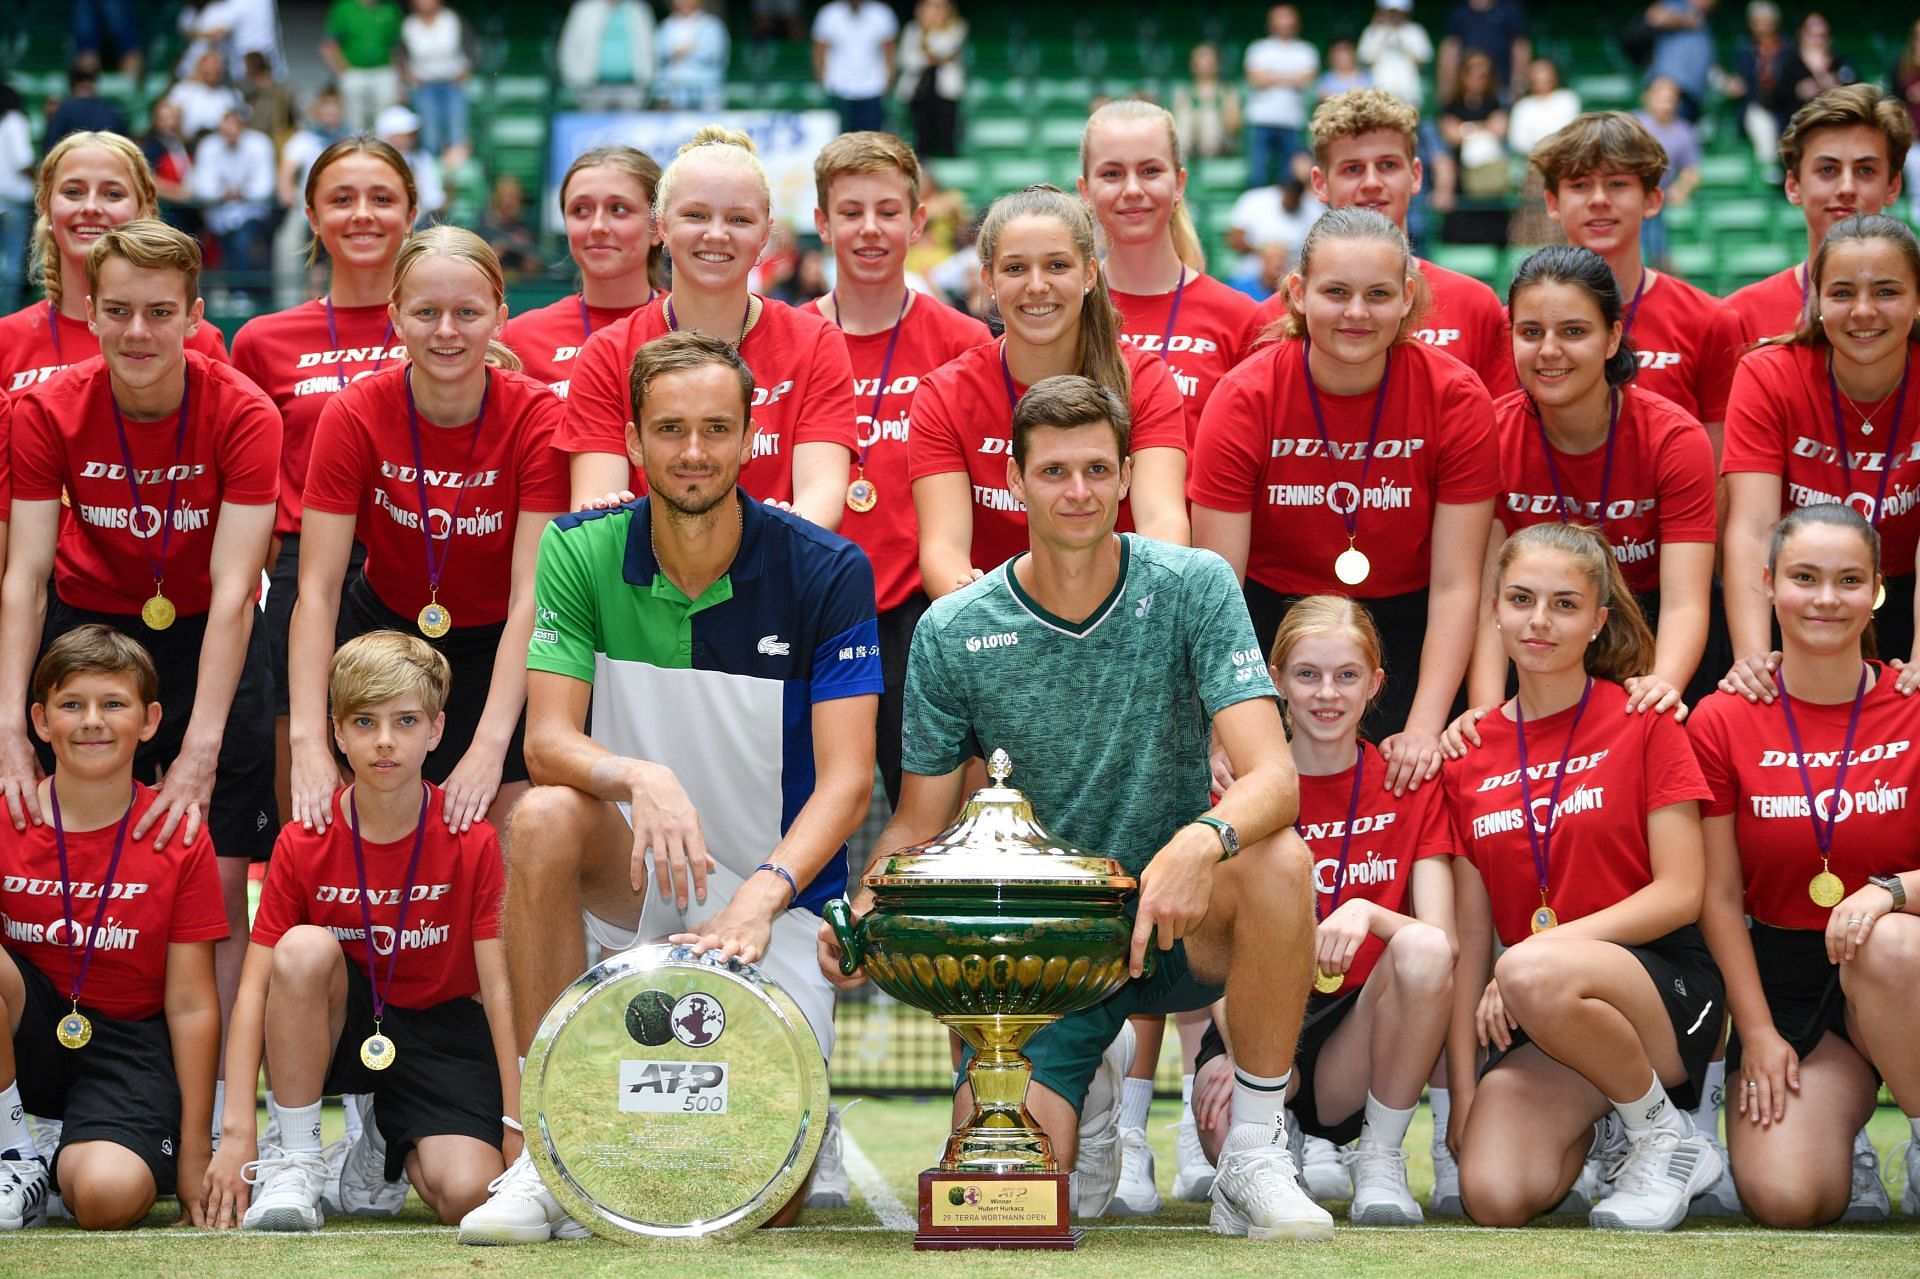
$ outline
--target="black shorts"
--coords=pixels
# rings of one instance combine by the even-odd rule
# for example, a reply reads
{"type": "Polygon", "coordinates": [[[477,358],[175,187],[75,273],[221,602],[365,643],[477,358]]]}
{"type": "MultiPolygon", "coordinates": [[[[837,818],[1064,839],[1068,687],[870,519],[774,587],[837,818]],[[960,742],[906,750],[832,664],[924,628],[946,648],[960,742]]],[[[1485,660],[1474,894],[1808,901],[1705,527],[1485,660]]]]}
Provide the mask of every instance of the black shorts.
{"type": "MultiPolygon", "coordinates": [[[[266,862],[280,828],[274,785],[274,741],[266,639],[257,608],[216,767],[214,787],[205,827],[219,856],[266,862]]],[[[50,595],[40,653],[59,636],[83,624],[102,623],[139,641],[152,657],[158,673],[163,718],[153,738],[139,745],[135,755],[135,778],[156,785],[158,773],[176,758],[192,716],[207,615],[180,616],[166,631],[150,630],[137,615],[106,614],[74,608],[50,595]]],[[[50,745],[35,741],[43,769],[51,773],[54,762],[50,745]]]]}
{"type": "MultiPolygon", "coordinates": [[[[471,745],[484,710],[505,623],[457,627],[438,639],[420,636],[417,619],[403,616],[380,601],[362,573],[352,576],[342,595],[336,631],[336,645],[373,631],[390,629],[422,638],[449,660],[452,675],[445,727],[439,746],[426,757],[422,775],[436,784],[442,784],[471,745]]],[[[529,780],[524,758],[525,708],[518,718],[503,761],[501,784],[529,780]]]]}
{"type": "MultiPolygon", "coordinates": [[[[159,1196],[174,1193],[180,1131],[181,1100],[173,1062],[169,1029],[163,1013],[143,1020],[115,1018],[81,1004],[93,1027],[90,1042],[78,1050],[67,1049],[56,1040],[55,1026],[71,1010],[71,1001],[58,993],[51,980],[20,955],[8,952],[26,987],[20,1023],[12,1038],[22,1104],[29,1114],[63,1121],[60,1146],[99,1139],[131,1149],[149,1167],[159,1196]]],[[[57,1151],[50,1163],[57,1177],[57,1151]]]]}
{"type": "MultiPolygon", "coordinates": [[[[1356,1139],[1365,1120],[1364,1106],[1336,1121],[1321,1121],[1315,1091],[1315,1070],[1320,1052],[1357,1003],[1362,988],[1329,994],[1310,993],[1296,1048],[1293,1072],[1298,1086],[1288,1103],[1302,1131],[1342,1146],[1356,1139]]],[[[1225,1054],[1224,1040],[1215,1022],[1208,1022],[1195,1062],[1195,1074],[1208,1059],[1225,1054]]]]}
{"type": "MultiPolygon", "coordinates": [[[[1427,622],[1429,592],[1424,589],[1400,595],[1375,598],[1354,597],[1371,615],[1380,634],[1386,678],[1376,702],[1366,716],[1362,731],[1370,740],[1380,741],[1400,731],[1409,717],[1417,688],[1427,622]]],[[[1270,654],[1279,625],[1289,608],[1304,596],[1281,594],[1249,578],[1244,585],[1245,598],[1262,654],[1270,654]]]]}
{"type": "Polygon", "coordinates": [[[883,682],[877,721],[877,759],[890,805],[897,810],[902,782],[902,738],[904,691],[909,647],[917,622],[930,606],[930,599],[917,590],[899,605],[878,615],[878,626],[883,682]]]}
{"type": "MultiPolygon", "coordinates": [[[[298,597],[298,565],[300,533],[285,535],[269,574],[269,587],[263,607],[268,646],[270,671],[274,685],[274,712],[276,716],[289,716],[289,637],[291,617],[298,597]]],[[[365,559],[365,547],[356,540],[349,558],[348,579],[358,574],[365,559]]]]}
{"type": "Polygon", "coordinates": [[[373,1094],[375,1122],[387,1145],[385,1178],[397,1181],[409,1151],[425,1136],[468,1135],[498,1148],[503,1140],[503,1099],[498,1064],[485,1011],[476,999],[457,998],[420,1011],[388,1005],[379,1028],[395,1044],[392,1064],[380,1072],[365,1068],[358,1055],[362,1042],[375,1031],[370,985],[366,976],[350,958],[346,961],[348,988],[345,1017],[322,1090],[326,1094],[373,1094]]]}
{"type": "MultiPolygon", "coordinates": [[[[1667,1090],[1678,1107],[1692,1111],[1700,1101],[1700,1087],[1727,1015],[1723,980],[1697,925],[1689,924],[1649,943],[1623,947],[1638,960],[1658,989],[1675,1034],[1687,1081],[1667,1090]]],[[[1480,1075],[1492,1070],[1517,1048],[1530,1041],[1524,1030],[1515,1030],[1511,1048],[1491,1051],[1480,1075]]]]}
{"type": "MultiPolygon", "coordinates": [[[[1779,928],[1751,920],[1749,931],[1759,977],[1776,1030],[1803,1060],[1829,1031],[1851,1044],[1845,1022],[1846,997],[1840,983],[1840,969],[1828,961],[1823,930],[1779,928]]],[[[1729,1037],[1726,1059],[1729,1071],[1737,1071],[1743,1054],[1737,1029],[1729,1037]]]]}

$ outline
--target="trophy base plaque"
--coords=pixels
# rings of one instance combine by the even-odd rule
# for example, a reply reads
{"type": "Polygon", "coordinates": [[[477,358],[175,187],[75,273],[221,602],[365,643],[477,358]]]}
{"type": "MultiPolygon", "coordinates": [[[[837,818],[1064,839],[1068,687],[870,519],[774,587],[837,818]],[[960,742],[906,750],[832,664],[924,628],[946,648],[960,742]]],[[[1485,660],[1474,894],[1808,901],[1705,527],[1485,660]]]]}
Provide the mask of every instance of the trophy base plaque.
{"type": "Polygon", "coordinates": [[[1081,1243],[1085,1231],[1071,1225],[1068,1172],[1000,1173],[950,1172],[935,1168],[924,1171],[919,1178],[918,1230],[913,1243],[916,1250],[1011,1249],[1074,1250],[1081,1243]]]}

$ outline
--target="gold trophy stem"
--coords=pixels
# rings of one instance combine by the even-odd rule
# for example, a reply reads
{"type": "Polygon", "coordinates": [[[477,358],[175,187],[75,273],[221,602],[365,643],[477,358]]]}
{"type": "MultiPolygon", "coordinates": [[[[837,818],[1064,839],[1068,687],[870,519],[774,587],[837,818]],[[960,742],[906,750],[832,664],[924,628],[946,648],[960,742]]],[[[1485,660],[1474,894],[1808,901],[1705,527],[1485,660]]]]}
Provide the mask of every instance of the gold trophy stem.
{"type": "Polygon", "coordinates": [[[1024,1105],[1032,1068],[1021,1049],[1034,1033],[1057,1017],[1049,1016],[943,1016],[938,1018],[975,1050],[967,1073],[975,1104],[968,1118],[950,1135],[939,1168],[947,1172],[1004,1173],[1014,1172],[1051,1173],[1058,1171],[1049,1140],[1024,1105]]]}

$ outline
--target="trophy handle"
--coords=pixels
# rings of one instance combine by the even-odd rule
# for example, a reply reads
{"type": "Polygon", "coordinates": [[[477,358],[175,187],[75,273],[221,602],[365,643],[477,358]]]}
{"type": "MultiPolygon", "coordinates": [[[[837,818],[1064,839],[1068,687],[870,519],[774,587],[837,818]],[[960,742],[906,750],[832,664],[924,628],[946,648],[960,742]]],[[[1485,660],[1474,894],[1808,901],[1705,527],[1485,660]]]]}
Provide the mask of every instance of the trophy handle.
{"type": "Polygon", "coordinates": [[[842,974],[850,976],[861,968],[863,946],[860,934],[859,922],[853,919],[850,905],[845,899],[834,898],[824,904],[823,915],[833,930],[841,950],[839,963],[842,974]]]}

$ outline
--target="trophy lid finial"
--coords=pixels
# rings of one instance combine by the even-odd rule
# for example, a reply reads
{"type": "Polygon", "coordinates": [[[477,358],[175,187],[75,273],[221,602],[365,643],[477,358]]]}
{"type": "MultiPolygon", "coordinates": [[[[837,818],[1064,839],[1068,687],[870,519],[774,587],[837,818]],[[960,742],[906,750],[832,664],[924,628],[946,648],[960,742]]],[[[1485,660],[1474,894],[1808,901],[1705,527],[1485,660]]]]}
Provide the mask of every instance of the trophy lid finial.
{"type": "Polygon", "coordinates": [[[1011,772],[1011,759],[1004,749],[996,748],[991,755],[988,765],[989,777],[995,786],[1002,785],[1011,772]]]}

